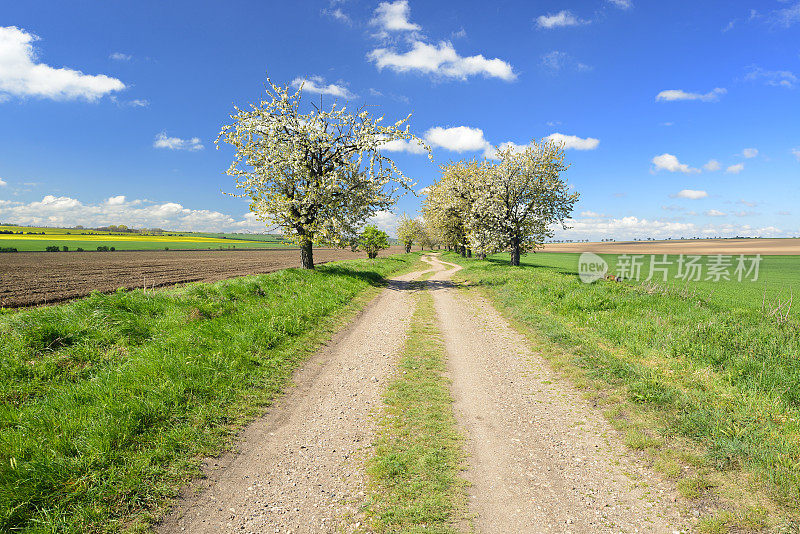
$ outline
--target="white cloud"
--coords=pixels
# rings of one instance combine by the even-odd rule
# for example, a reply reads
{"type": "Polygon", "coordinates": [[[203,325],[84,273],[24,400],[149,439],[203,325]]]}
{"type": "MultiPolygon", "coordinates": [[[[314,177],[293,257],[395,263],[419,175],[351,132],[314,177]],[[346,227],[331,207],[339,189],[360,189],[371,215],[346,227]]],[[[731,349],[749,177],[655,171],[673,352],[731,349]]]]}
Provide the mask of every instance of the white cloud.
{"type": "Polygon", "coordinates": [[[754,158],[758,155],[759,151],[755,148],[746,148],[742,150],[742,156],[749,159],[754,158]]]}
{"type": "Polygon", "coordinates": [[[322,13],[331,17],[339,21],[347,24],[351,24],[352,22],[349,16],[342,11],[341,8],[336,8],[334,9],[323,9],[322,13]]]}
{"type": "Polygon", "coordinates": [[[788,88],[793,88],[798,81],[798,77],[793,72],[786,70],[778,70],[772,71],[761,69],[763,68],[752,66],[744,79],[752,81],[762,80],[767,85],[788,88]]]}
{"type": "Polygon", "coordinates": [[[800,20],[800,2],[799,2],[792,6],[774,11],[771,17],[773,23],[784,28],[788,28],[800,20]]]}
{"type": "Polygon", "coordinates": [[[550,29],[560,27],[575,26],[589,24],[589,21],[579,19],[568,10],[563,10],[554,14],[541,15],[536,20],[536,21],[539,28],[550,29]]]}
{"type": "Polygon", "coordinates": [[[399,139],[394,139],[396,140],[389,141],[380,146],[380,151],[397,152],[406,152],[414,154],[424,154],[428,151],[417,142],[399,139]]]}
{"type": "Polygon", "coordinates": [[[587,150],[595,150],[599,145],[599,139],[593,138],[581,138],[577,136],[558,133],[554,133],[544,138],[554,142],[564,144],[564,149],[587,150]]]}
{"type": "Polygon", "coordinates": [[[723,88],[716,88],[705,94],[696,93],[692,93],[681,90],[674,89],[661,91],[656,97],[656,101],[670,101],[695,100],[707,102],[717,101],[721,95],[726,94],[727,90],[723,88]]]}
{"type": "Polygon", "coordinates": [[[671,172],[694,173],[700,173],[699,169],[689,167],[687,164],[680,163],[677,157],[669,153],[665,153],[660,155],[653,157],[651,161],[655,166],[655,171],[664,170],[671,172]]]}
{"type": "Polygon", "coordinates": [[[105,226],[111,224],[124,224],[130,227],[141,228],[158,227],[171,230],[217,231],[239,231],[243,230],[262,231],[266,228],[264,223],[256,220],[253,214],[245,214],[238,220],[226,214],[211,210],[201,210],[189,209],[176,202],[156,202],[141,200],[128,201],[123,195],[112,197],[98,204],[83,203],[76,199],[64,196],[45,195],[42,200],[28,203],[12,202],[0,202],[0,220],[30,225],[73,226],[80,224],[89,227],[105,226]]]}
{"type": "Polygon", "coordinates": [[[195,137],[190,139],[183,139],[176,137],[168,137],[165,131],[163,131],[156,135],[153,145],[156,148],[163,148],[173,150],[180,150],[195,151],[202,150],[204,147],[199,138],[195,137]]]}
{"type": "Polygon", "coordinates": [[[335,84],[331,83],[326,85],[324,79],[320,76],[312,76],[306,79],[299,77],[295,78],[291,84],[293,87],[298,88],[302,85],[304,91],[318,94],[329,95],[346,99],[352,99],[356,97],[344,84],[335,84]]]}
{"type": "Polygon", "coordinates": [[[737,174],[741,172],[744,168],[744,164],[740,163],[732,165],[731,165],[727,167],[725,172],[728,173],[733,174],[737,174]]]}
{"type": "Polygon", "coordinates": [[[685,189],[680,191],[676,194],[671,196],[675,198],[681,198],[692,199],[694,200],[708,197],[708,192],[701,190],[695,190],[685,189]]]}
{"type": "Polygon", "coordinates": [[[404,53],[398,53],[393,50],[385,48],[379,48],[372,51],[367,55],[368,59],[374,62],[379,71],[385,68],[402,73],[415,71],[447,78],[466,80],[469,76],[480,75],[498,78],[508,81],[517,79],[512,67],[509,63],[497,58],[487,59],[481,54],[465,57],[458,54],[450,42],[443,41],[436,45],[429,44],[418,40],[413,42],[412,49],[404,53]]]}
{"type": "Polygon", "coordinates": [[[717,217],[726,215],[727,214],[723,212],[715,209],[710,209],[705,212],[705,215],[710,216],[717,217]]]}
{"type": "Polygon", "coordinates": [[[629,9],[634,6],[631,0],[609,0],[607,1],[616,7],[625,10],[629,9]]]}
{"type": "Polygon", "coordinates": [[[420,25],[409,22],[410,8],[407,0],[398,0],[394,2],[381,2],[375,10],[374,18],[369,23],[376,25],[386,31],[418,31],[422,29],[420,25]]]}
{"type": "Polygon", "coordinates": [[[425,138],[427,142],[434,146],[461,153],[467,151],[485,150],[489,145],[488,141],[484,138],[484,134],[481,129],[462,126],[447,128],[435,127],[428,130],[425,134],[425,138]]]}
{"type": "Polygon", "coordinates": [[[568,221],[569,229],[563,230],[559,228],[555,230],[555,237],[561,239],[590,239],[594,240],[610,237],[618,239],[649,238],[661,239],[672,238],[711,237],[715,236],[726,237],[742,236],[755,237],[788,237],[796,234],[792,232],[786,232],[773,226],[759,227],[726,223],[716,224],[698,224],[694,222],[668,219],[649,219],[632,216],[620,218],[578,218],[568,221]]]}
{"type": "Polygon", "coordinates": [[[703,169],[707,171],[716,171],[720,170],[721,166],[720,162],[714,159],[710,159],[707,163],[703,165],[703,169]]]}
{"type": "Polygon", "coordinates": [[[543,66],[553,71],[559,71],[563,69],[570,69],[580,71],[587,71],[592,70],[592,67],[576,60],[568,54],[561,51],[555,50],[541,56],[541,62],[543,66]]]}
{"type": "Polygon", "coordinates": [[[118,61],[129,61],[131,60],[133,56],[128,54],[126,54],[119,52],[115,52],[111,54],[110,54],[109,58],[118,61]]]}
{"type": "Polygon", "coordinates": [[[14,26],[0,28],[0,101],[10,96],[47,98],[57,100],[62,100],[82,98],[89,101],[94,101],[111,92],[123,90],[127,87],[120,80],[104,75],[86,75],[79,71],[64,67],[56,68],[37,62],[36,54],[32,44],[38,37],[14,26]]]}
{"type": "Polygon", "coordinates": [[[0,179],[0,187],[2,187],[7,186],[7,182],[1,178],[0,179]]]}
{"type": "Polygon", "coordinates": [[[430,190],[431,190],[429,186],[427,187],[423,187],[416,191],[417,195],[425,195],[429,194],[430,190]]]}
{"type": "Polygon", "coordinates": [[[371,224],[376,226],[381,230],[386,232],[392,237],[396,237],[397,233],[397,227],[400,221],[400,217],[397,215],[389,211],[378,211],[374,216],[367,220],[367,224],[371,224]]]}
{"type": "Polygon", "coordinates": [[[800,147],[796,148],[791,149],[791,152],[799,162],[800,160],[800,147]]]}

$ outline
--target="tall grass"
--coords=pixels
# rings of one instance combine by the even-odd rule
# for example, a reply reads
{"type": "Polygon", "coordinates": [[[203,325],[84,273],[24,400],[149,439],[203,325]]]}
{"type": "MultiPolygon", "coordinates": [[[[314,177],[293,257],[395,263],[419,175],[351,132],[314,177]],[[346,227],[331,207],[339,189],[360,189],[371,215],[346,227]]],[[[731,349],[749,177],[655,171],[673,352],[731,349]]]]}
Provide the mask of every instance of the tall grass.
{"type": "Polygon", "coordinates": [[[353,299],[388,274],[415,262],[417,254],[368,261],[351,261],[324,265],[312,272],[294,269],[159,292],[123,291],[108,295],[97,294],[63,305],[0,315],[0,531],[61,532],[112,531],[149,522],[182,481],[197,473],[200,457],[220,451],[233,430],[267,406],[287,380],[294,366],[323,338],[353,299]]]}
{"type": "Polygon", "coordinates": [[[675,291],[654,291],[640,285],[602,281],[588,286],[560,269],[533,265],[511,268],[501,262],[464,260],[453,255],[450,259],[466,266],[459,274],[485,288],[511,317],[530,327],[536,335],[563,348],[590,376],[623,389],[631,402],[641,405],[657,416],[664,434],[688,437],[708,450],[708,461],[720,469],[742,468],[759,476],[773,492],[775,497],[796,512],[800,497],[800,325],[796,321],[780,322],[764,315],[756,306],[736,306],[675,291]]]}

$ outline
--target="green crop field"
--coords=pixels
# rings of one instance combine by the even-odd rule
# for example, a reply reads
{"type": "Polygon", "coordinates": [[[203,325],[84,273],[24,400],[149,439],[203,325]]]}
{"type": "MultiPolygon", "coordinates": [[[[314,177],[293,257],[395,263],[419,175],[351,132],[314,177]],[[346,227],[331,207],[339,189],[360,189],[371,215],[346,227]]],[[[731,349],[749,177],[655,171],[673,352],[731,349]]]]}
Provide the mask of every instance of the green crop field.
{"type": "Polygon", "coordinates": [[[67,247],[70,252],[80,248],[86,250],[96,250],[98,246],[113,247],[117,250],[193,249],[246,248],[279,248],[292,244],[275,235],[242,234],[174,232],[167,232],[156,234],[124,233],[92,230],[88,229],[73,229],[11,226],[0,226],[0,248],[14,248],[21,252],[26,251],[43,251],[49,246],[67,247]]]}
{"type": "MultiPolygon", "coordinates": [[[[508,266],[508,255],[497,255],[486,261],[465,259],[449,252],[444,258],[466,266],[457,276],[470,282],[468,288],[481,287],[530,337],[534,345],[584,384],[591,383],[602,392],[598,398],[609,403],[608,415],[616,427],[629,432],[625,439],[635,448],[652,450],[658,465],[690,495],[694,486],[717,487],[717,498],[728,499],[740,508],[757,501],[756,509],[764,504],[754,496],[766,495],[784,509],[776,515],[797,514],[796,503],[800,501],[800,325],[795,312],[782,319],[762,311],[763,291],[767,287],[767,301],[778,296],[787,299],[800,280],[800,256],[775,256],[763,258],[758,282],[708,281],[653,286],[647,283],[600,281],[590,284],[582,283],[577,275],[577,255],[548,253],[524,255],[521,268],[508,266]],[[679,456],[670,445],[683,440],[701,454],[679,456]],[[608,401],[616,397],[623,400],[617,406],[608,401]]],[[[605,256],[613,268],[619,257],[605,256]]]]}
{"type": "Polygon", "coordinates": [[[321,265],[315,271],[291,269],[208,284],[199,283],[163,291],[121,290],[108,295],[98,294],[67,304],[0,314],[0,469],[0,531],[59,532],[109,532],[147,524],[182,483],[198,473],[202,456],[218,453],[236,428],[262,411],[283,386],[298,363],[367,300],[371,286],[380,286],[385,275],[416,265],[418,253],[371,260],[359,260],[321,265]]]}
{"type": "MultiPolygon", "coordinates": [[[[753,275],[742,276],[742,281],[738,281],[735,271],[738,259],[737,255],[731,256],[731,264],[728,269],[729,279],[708,280],[708,263],[714,261],[714,255],[703,256],[700,262],[704,267],[699,281],[676,278],[679,268],[677,255],[668,255],[665,260],[669,263],[664,281],[664,273],[656,270],[648,284],[646,280],[650,274],[651,259],[660,262],[664,261],[663,254],[647,255],[642,256],[640,283],[668,287],[674,292],[687,292],[727,307],[755,309],[774,307],[778,300],[785,302],[800,290],[800,256],[785,256],[765,255],[761,256],[757,280],[753,281],[753,275]]],[[[562,273],[577,275],[580,253],[540,253],[524,255],[523,264],[532,267],[546,267],[562,273]]],[[[617,272],[619,254],[599,254],[607,262],[609,275],[617,272]]],[[[491,257],[491,261],[508,262],[508,255],[499,254],[491,257]]],[[[800,313],[800,300],[792,309],[791,314],[800,313]]],[[[745,255],[745,267],[749,268],[752,255],[745,255]]],[[[622,284],[635,284],[634,279],[622,284]]],[[[655,268],[662,267],[656,262],[655,268]]]]}

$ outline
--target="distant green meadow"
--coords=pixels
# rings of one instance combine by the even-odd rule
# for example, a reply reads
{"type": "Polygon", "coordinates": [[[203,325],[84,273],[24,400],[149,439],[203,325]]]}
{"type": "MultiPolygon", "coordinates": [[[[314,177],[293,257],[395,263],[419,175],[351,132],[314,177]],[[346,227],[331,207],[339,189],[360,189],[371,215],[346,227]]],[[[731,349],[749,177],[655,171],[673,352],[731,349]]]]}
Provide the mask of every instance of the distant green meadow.
{"type": "MultiPolygon", "coordinates": [[[[727,270],[729,279],[713,280],[717,275],[709,275],[708,264],[715,261],[715,255],[703,255],[699,262],[703,267],[699,280],[678,278],[679,264],[679,255],[667,255],[666,260],[671,265],[663,266],[664,254],[646,254],[641,257],[640,277],[638,281],[629,276],[621,283],[628,284],[645,283],[669,286],[672,290],[688,292],[726,307],[756,309],[775,307],[779,298],[783,303],[800,290],[800,256],[782,256],[762,255],[759,266],[757,280],[753,281],[753,273],[743,273],[741,283],[735,271],[739,260],[738,254],[729,256],[731,264],[727,270]],[[653,276],[650,280],[651,259],[655,260],[653,276]],[[666,267],[666,282],[663,271],[659,271],[661,267],[666,267]]],[[[578,274],[580,253],[552,253],[540,252],[524,255],[521,261],[525,265],[535,267],[547,267],[566,274],[578,274]]],[[[608,265],[608,274],[615,274],[622,270],[630,274],[630,254],[598,254],[608,265]],[[626,267],[618,269],[622,255],[626,267]]],[[[499,254],[491,257],[491,261],[508,261],[508,254],[499,254]]],[[[800,300],[792,306],[791,314],[797,317],[796,313],[800,311],[800,300]]],[[[745,268],[750,268],[754,255],[745,255],[745,268]]],[[[685,266],[689,255],[684,255],[684,275],[687,270],[685,266]]]]}

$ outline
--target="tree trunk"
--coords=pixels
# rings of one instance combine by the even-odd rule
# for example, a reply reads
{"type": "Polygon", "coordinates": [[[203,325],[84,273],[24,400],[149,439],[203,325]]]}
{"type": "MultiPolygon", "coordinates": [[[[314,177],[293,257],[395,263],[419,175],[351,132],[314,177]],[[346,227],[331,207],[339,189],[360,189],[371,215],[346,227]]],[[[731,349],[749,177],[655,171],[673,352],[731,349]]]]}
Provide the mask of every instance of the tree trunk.
{"type": "Polygon", "coordinates": [[[300,241],[301,255],[301,260],[302,268],[307,269],[314,269],[313,255],[312,240],[306,236],[302,236],[300,241]]]}
{"type": "Polygon", "coordinates": [[[515,266],[520,266],[520,243],[518,238],[513,238],[511,244],[511,251],[510,253],[511,257],[510,261],[510,265],[515,266]]]}
{"type": "Polygon", "coordinates": [[[467,256],[468,258],[472,258],[472,250],[468,248],[467,251],[467,256]]]}
{"type": "Polygon", "coordinates": [[[462,257],[466,257],[466,247],[464,246],[460,246],[460,253],[462,257]]]}
{"type": "Polygon", "coordinates": [[[407,254],[411,252],[411,244],[406,244],[405,249],[407,254]]]}

